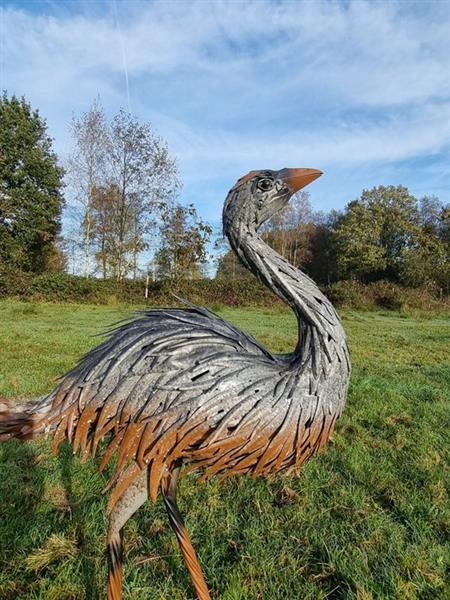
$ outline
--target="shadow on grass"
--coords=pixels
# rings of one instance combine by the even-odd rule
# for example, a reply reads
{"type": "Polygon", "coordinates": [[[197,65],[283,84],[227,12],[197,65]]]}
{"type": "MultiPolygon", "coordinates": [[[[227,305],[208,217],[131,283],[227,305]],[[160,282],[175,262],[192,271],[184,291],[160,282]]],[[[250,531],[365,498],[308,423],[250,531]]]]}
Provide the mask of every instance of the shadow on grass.
{"type": "Polygon", "coordinates": [[[45,471],[39,467],[36,445],[11,440],[0,445],[0,570],[4,576],[0,593],[3,600],[17,598],[18,592],[22,593],[31,588],[35,582],[35,578],[31,572],[22,581],[18,590],[15,574],[18,569],[17,554],[23,555],[24,550],[29,554],[39,543],[36,539],[36,531],[40,529],[39,517],[37,510],[44,492],[45,471]]]}
{"type": "Polygon", "coordinates": [[[68,501],[75,526],[77,543],[80,550],[80,554],[81,570],[84,581],[86,596],[90,600],[97,600],[102,596],[97,585],[95,576],[96,568],[94,561],[89,558],[90,552],[87,530],[89,526],[84,515],[83,505],[79,500],[73,488],[72,475],[73,452],[71,448],[66,442],[60,446],[58,454],[58,459],[61,471],[61,479],[65,489],[68,501]]]}

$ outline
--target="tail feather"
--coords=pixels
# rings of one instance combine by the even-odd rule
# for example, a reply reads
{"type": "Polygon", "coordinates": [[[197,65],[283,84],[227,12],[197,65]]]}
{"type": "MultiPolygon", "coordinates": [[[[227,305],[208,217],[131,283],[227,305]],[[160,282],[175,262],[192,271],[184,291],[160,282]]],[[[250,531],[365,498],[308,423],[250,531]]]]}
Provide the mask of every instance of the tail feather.
{"type": "Polygon", "coordinates": [[[42,424],[50,408],[50,403],[47,397],[43,397],[29,402],[23,405],[18,405],[10,400],[0,397],[0,442],[13,438],[24,439],[30,439],[42,431],[42,424]]]}

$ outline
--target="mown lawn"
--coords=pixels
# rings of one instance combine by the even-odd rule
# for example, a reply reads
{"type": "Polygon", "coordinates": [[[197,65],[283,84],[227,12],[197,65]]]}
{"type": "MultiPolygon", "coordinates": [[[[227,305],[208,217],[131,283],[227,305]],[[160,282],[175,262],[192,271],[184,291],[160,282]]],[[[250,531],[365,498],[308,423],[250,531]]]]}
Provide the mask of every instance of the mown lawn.
{"type": "MultiPolygon", "coordinates": [[[[450,365],[447,358],[450,345],[450,321],[442,315],[412,316],[395,313],[347,313],[343,314],[352,352],[353,372],[348,405],[332,442],[321,455],[305,466],[300,477],[279,477],[273,481],[232,478],[196,486],[195,477],[184,478],[180,491],[180,503],[216,600],[422,599],[450,599],[449,569],[450,561],[450,365]]],[[[104,597],[106,501],[100,492],[109,475],[99,475],[94,460],[83,466],[65,445],[54,460],[47,442],[21,444],[13,441],[0,445],[0,599],[93,600],[104,597]]],[[[99,341],[93,335],[129,312],[127,308],[90,306],[36,304],[0,301],[0,395],[18,399],[41,394],[51,389],[59,375],[72,366],[81,354],[99,341]]],[[[187,600],[194,596],[160,500],[156,505],[147,504],[125,528],[125,600],[187,600]]],[[[260,309],[223,309],[222,314],[278,352],[292,349],[295,342],[295,324],[291,313],[260,309]]]]}

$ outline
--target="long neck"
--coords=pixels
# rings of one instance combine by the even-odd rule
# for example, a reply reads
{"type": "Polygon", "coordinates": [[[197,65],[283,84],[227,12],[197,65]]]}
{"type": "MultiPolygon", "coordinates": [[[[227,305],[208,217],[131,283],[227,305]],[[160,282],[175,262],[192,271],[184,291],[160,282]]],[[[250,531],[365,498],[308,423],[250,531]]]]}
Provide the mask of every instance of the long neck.
{"type": "Polygon", "coordinates": [[[258,234],[254,225],[241,223],[227,223],[225,231],[235,252],[243,263],[247,267],[277,295],[287,303],[293,310],[297,318],[299,329],[299,338],[295,354],[301,354],[305,349],[305,339],[311,331],[314,336],[318,336],[321,345],[328,347],[330,343],[340,344],[345,337],[339,318],[333,306],[309,277],[294,267],[264,242],[258,234]]]}

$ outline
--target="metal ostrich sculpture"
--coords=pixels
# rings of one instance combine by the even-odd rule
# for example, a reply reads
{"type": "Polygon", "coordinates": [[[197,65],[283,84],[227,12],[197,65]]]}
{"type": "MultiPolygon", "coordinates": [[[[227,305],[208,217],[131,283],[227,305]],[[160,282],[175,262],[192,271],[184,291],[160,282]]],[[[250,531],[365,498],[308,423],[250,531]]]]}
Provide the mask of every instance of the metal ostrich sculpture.
{"type": "Polygon", "coordinates": [[[113,456],[118,457],[109,487],[112,491],[109,502],[108,552],[109,556],[108,600],[121,599],[122,559],[121,530],[127,521],[150,496],[154,502],[160,489],[198,598],[206,600],[210,597],[198,560],[176,504],[177,483],[182,467],[184,472],[202,470],[201,479],[244,473],[260,476],[294,469],[318,451],[328,439],[345,403],[350,367],[345,335],[340,320],[331,304],[312,280],[267,246],[257,232],[260,225],[287,204],[291,195],[321,175],[320,171],[312,169],[283,169],[279,171],[253,171],[238,181],[228,194],[223,211],[224,230],[241,262],[292,308],[298,320],[298,344],[292,354],[275,355],[249,336],[215,315],[200,307],[147,310],[142,317],[120,326],[100,345],[89,352],[49,396],[21,407],[5,405],[0,413],[0,440],[12,438],[30,439],[40,434],[51,434],[55,453],[62,440],[67,439],[83,458],[95,455],[99,442],[109,440],[99,465],[102,470],[113,456]]]}

